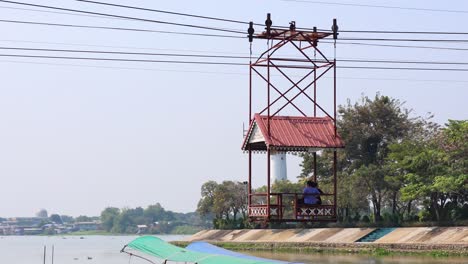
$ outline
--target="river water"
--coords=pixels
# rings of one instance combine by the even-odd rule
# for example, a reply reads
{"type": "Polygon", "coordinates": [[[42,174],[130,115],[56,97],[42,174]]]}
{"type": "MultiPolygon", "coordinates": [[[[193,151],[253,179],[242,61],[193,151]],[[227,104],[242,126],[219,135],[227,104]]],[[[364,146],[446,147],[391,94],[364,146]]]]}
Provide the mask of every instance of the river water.
{"type": "MultiPolygon", "coordinates": [[[[51,264],[52,260],[51,256],[52,246],[54,247],[54,264],[149,264],[146,261],[120,253],[120,249],[132,240],[137,236],[54,236],[50,237],[44,236],[0,236],[0,264],[43,264],[44,248],[46,245],[46,263],[51,264]]],[[[246,253],[263,257],[298,262],[324,264],[352,264],[356,263],[379,264],[397,264],[408,263],[421,264],[425,263],[432,264],[468,264],[468,259],[464,258],[441,258],[419,257],[372,257],[356,255],[303,254],[291,253],[276,253],[255,251],[246,253]]],[[[167,241],[182,240],[188,236],[175,236],[167,235],[158,237],[167,241]]]]}

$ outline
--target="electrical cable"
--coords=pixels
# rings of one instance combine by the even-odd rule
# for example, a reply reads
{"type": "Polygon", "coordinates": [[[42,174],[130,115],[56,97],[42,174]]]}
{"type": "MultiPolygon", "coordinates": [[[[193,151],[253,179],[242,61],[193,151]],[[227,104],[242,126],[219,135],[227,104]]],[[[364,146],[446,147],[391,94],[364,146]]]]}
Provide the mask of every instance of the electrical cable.
{"type": "Polygon", "coordinates": [[[68,24],[52,23],[42,22],[30,21],[8,20],[0,20],[0,22],[8,23],[27,24],[32,25],[55,26],[63,27],[84,28],[98,29],[113,30],[128,31],[143,32],[158,33],[169,34],[186,35],[199,36],[210,37],[233,38],[241,38],[243,39],[247,37],[228,35],[210,34],[196,33],[188,32],[166,31],[157,30],[143,29],[134,28],[114,27],[92,26],[86,25],[68,24]]]}
{"type": "Polygon", "coordinates": [[[356,59],[337,59],[338,62],[345,62],[366,63],[380,63],[401,64],[428,64],[449,65],[468,65],[468,62],[454,62],[434,61],[415,61],[395,60],[376,60],[356,59]]]}
{"type": "Polygon", "coordinates": [[[201,73],[212,74],[235,75],[246,75],[245,73],[235,72],[229,71],[231,72],[209,71],[203,71],[195,70],[197,71],[177,69],[175,70],[166,69],[146,68],[126,67],[118,66],[120,67],[113,66],[91,65],[78,64],[58,63],[46,62],[28,61],[24,61],[0,60],[0,62],[7,63],[30,64],[58,66],[80,67],[85,68],[100,68],[107,69],[130,70],[153,71],[172,72],[181,73],[201,73]]]}
{"type": "MultiPolygon", "coordinates": [[[[161,53],[139,52],[108,51],[94,50],[61,49],[39,48],[11,47],[0,46],[0,50],[11,50],[28,51],[51,52],[85,53],[98,54],[126,55],[160,56],[175,57],[183,57],[206,58],[216,58],[239,59],[250,59],[250,56],[239,56],[223,55],[201,54],[192,54],[170,53],[161,53]]],[[[397,60],[371,59],[348,59],[345,58],[336,60],[339,62],[366,63],[378,63],[401,64],[422,64],[451,65],[468,65],[468,62],[460,62],[438,61],[419,61],[397,60]]],[[[308,62],[306,59],[302,62],[308,62]]],[[[316,62],[322,62],[321,60],[316,62]]]]}
{"type": "MultiPolygon", "coordinates": [[[[183,13],[169,11],[137,7],[132,6],[120,5],[108,3],[94,1],[82,0],[74,0],[76,1],[97,4],[113,6],[148,11],[157,12],[176,15],[192,17],[206,19],[228,22],[243,24],[247,24],[250,22],[241,21],[237,20],[227,19],[183,13]]],[[[409,31],[387,30],[340,30],[341,33],[353,33],[376,34],[412,34],[435,35],[468,35],[468,32],[456,32],[434,31],[409,31]]],[[[12,7],[0,6],[0,8],[8,9],[50,13],[90,17],[112,19],[122,19],[120,18],[104,17],[100,15],[92,15],[78,14],[70,12],[62,12],[42,10],[24,8],[12,7]]],[[[312,28],[298,28],[296,29],[301,29],[308,30],[312,31],[312,28]]],[[[263,24],[255,23],[253,25],[260,26],[264,26],[263,24]]],[[[277,26],[280,28],[290,28],[287,26],[277,26]]],[[[329,31],[331,30],[319,29],[319,31],[329,31]]]]}
{"type": "MultiPolygon", "coordinates": [[[[176,69],[178,70],[147,68],[123,67],[106,66],[96,65],[70,64],[60,63],[41,62],[29,61],[22,61],[0,60],[0,63],[8,63],[29,64],[57,66],[77,67],[86,68],[102,68],[107,69],[130,70],[152,71],[173,72],[196,73],[210,74],[214,74],[219,75],[219,74],[228,75],[240,75],[245,76],[249,74],[245,73],[236,72],[228,71],[230,72],[210,71],[195,71],[176,69]]],[[[338,79],[361,80],[382,81],[399,81],[422,82],[428,82],[461,83],[468,83],[468,81],[459,80],[433,79],[416,79],[394,78],[380,78],[358,77],[341,77],[336,78],[338,79]]],[[[321,77],[326,79],[330,79],[332,78],[326,77],[321,77]]]]}
{"type": "MultiPolygon", "coordinates": [[[[196,18],[212,20],[224,22],[236,23],[241,24],[249,24],[249,22],[229,19],[220,18],[207,16],[197,15],[185,13],[176,12],[164,10],[147,8],[132,6],[116,4],[103,2],[84,0],[75,0],[75,1],[88,3],[93,4],[108,6],[117,7],[136,10],[154,12],[174,15],[191,17],[196,18]]],[[[265,25],[261,24],[254,23],[254,25],[260,26],[264,26],[265,25]]]]}
{"type": "Polygon", "coordinates": [[[354,33],[375,34],[413,34],[434,35],[468,35],[468,32],[454,32],[434,31],[401,31],[381,30],[340,30],[341,33],[354,33]]]}
{"type": "Polygon", "coordinates": [[[112,14],[80,10],[53,6],[33,4],[13,1],[4,0],[0,0],[0,2],[13,4],[20,5],[36,7],[48,9],[65,11],[81,13],[86,14],[97,15],[125,19],[138,21],[156,23],[177,26],[195,28],[207,30],[221,31],[224,32],[244,34],[244,32],[235,30],[226,29],[209,27],[190,24],[186,24],[157,20],[141,18],[132,17],[112,14]]]}
{"type": "Polygon", "coordinates": [[[27,11],[44,13],[61,14],[65,15],[80,16],[97,18],[112,19],[118,19],[116,18],[109,18],[101,16],[95,15],[75,14],[77,13],[66,12],[52,11],[44,10],[32,9],[26,8],[14,7],[0,6],[0,9],[7,9],[16,10],[27,11]]]}
{"type": "Polygon", "coordinates": [[[460,13],[468,13],[468,11],[462,10],[437,9],[423,8],[404,7],[396,6],[373,5],[365,4],[342,3],[340,2],[332,2],[304,0],[283,0],[281,1],[288,2],[293,2],[306,3],[313,4],[332,5],[345,6],[366,7],[376,8],[393,9],[405,10],[422,11],[439,12],[460,13]]]}
{"type": "Polygon", "coordinates": [[[53,52],[59,52],[82,53],[95,53],[102,54],[125,55],[134,55],[157,56],[180,57],[187,57],[210,58],[220,58],[241,59],[247,59],[251,57],[247,56],[240,56],[218,55],[197,54],[163,53],[136,52],[109,51],[88,50],[56,49],[34,48],[10,47],[4,47],[0,46],[0,50],[13,50],[30,51],[53,52]]]}
{"type": "Polygon", "coordinates": [[[80,57],[58,56],[32,55],[16,54],[0,54],[0,57],[9,57],[30,58],[53,59],[81,60],[102,61],[109,61],[132,62],[156,63],[166,63],[185,64],[189,64],[212,65],[226,65],[241,66],[245,66],[250,65],[246,63],[224,62],[198,61],[185,61],[163,60],[155,60],[135,59],[113,58],[89,57],[80,57]]]}
{"type": "Polygon", "coordinates": [[[405,70],[426,71],[447,71],[464,72],[468,71],[468,69],[454,68],[431,68],[401,67],[384,67],[364,66],[337,66],[337,68],[346,69],[359,69],[380,70],[405,70]]]}
{"type": "MultiPolygon", "coordinates": [[[[80,57],[58,56],[33,55],[15,54],[0,54],[0,57],[8,57],[29,58],[52,59],[82,60],[99,61],[111,61],[132,62],[159,63],[189,64],[210,65],[217,65],[240,66],[248,66],[248,63],[224,62],[200,61],[186,61],[164,60],[155,60],[135,59],[113,58],[91,57],[80,57]]],[[[406,70],[429,71],[448,71],[463,72],[468,71],[468,68],[432,68],[410,67],[386,67],[364,66],[337,66],[337,68],[348,69],[360,69],[383,70],[406,70]]]]}
{"type": "MultiPolygon", "coordinates": [[[[385,47],[406,48],[428,49],[441,50],[446,50],[463,51],[467,51],[468,49],[468,48],[464,48],[444,47],[424,46],[404,45],[384,44],[371,43],[351,42],[344,42],[339,44],[344,45],[359,45],[366,46],[385,47]]],[[[323,43],[332,43],[334,42],[328,41],[320,41],[323,43]]]]}
{"type": "Polygon", "coordinates": [[[96,47],[109,48],[125,49],[146,50],[156,50],[161,51],[159,50],[171,51],[194,52],[207,52],[225,54],[246,54],[244,53],[238,53],[226,51],[213,51],[203,50],[181,49],[172,49],[156,48],[144,47],[124,46],[104,45],[88,44],[76,43],[54,42],[32,41],[20,40],[0,39],[0,42],[27,43],[34,44],[62,45],[69,46],[96,47]]]}
{"type": "MultiPolygon", "coordinates": [[[[96,29],[119,30],[126,31],[147,32],[160,33],[173,34],[188,35],[212,37],[233,38],[245,38],[240,36],[227,35],[207,34],[186,32],[166,31],[146,29],[115,27],[90,26],[88,25],[64,24],[58,23],[51,23],[31,21],[7,20],[0,20],[0,22],[24,24],[51,26],[73,27],[80,28],[92,28],[96,29]]],[[[407,39],[375,38],[340,38],[339,41],[343,40],[348,41],[354,41],[358,40],[363,41],[389,41],[412,42],[468,42],[468,40],[460,39],[407,39]]],[[[427,32],[407,31],[368,31],[350,30],[346,31],[342,30],[339,32],[362,33],[379,33],[402,34],[438,34],[461,35],[468,35],[468,32],[433,32],[425,31],[427,32]]],[[[0,7],[1,8],[8,8],[35,11],[50,12],[52,11],[48,11],[16,8],[12,7],[0,7]]],[[[59,12],[53,12],[56,13],[78,15],[78,14],[59,12]]],[[[101,17],[96,15],[88,15],[86,16],[101,17]]],[[[237,33],[243,33],[239,31],[234,31],[237,33]]],[[[77,1],[85,1],[83,0],[74,0],[77,1]]],[[[11,2],[10,0],[5,2],[11,2]]],[[[188,13],[183,15],[189,15],[188,13]]]]}
{"type": "Polygon", "coordinates": [[[414,39],[394,38],[340,38],[337,40],[342,41],[379,41],[400,42],[457,42],[464,43],[468,42],[468,40],[466,39],[414,39]]]}
{"type": "MultiPolygon", "coordinates": [[[[31,21],[9,20],[5,20],[1,19],[0,22],[7,23],[26,24],[33,25],[52,26],[67,27],[82,28],[99,29],[110,30],[131,31],[140,32],[161,33],[166,34],[187,35],[198,36],[211,37],[232,38],[243,39],[247,37],[229,35],[212,34],[196,33],[188,32],[166,31],[134,28],[114,27],[92,26],[88,25],[66,24],[31,21]]],[[[406,42],[404,41],[413,42],[464,42],[462,43],[468,42],[468,40],[461,40],[451,39],[447,40],[437,39],[438,40],[432,39],[372,39],[368,38],[364,39],[354,38],[342,38],[337,40],[340,41],[356,40],[365,41],[397,41],[406,42]]]]}

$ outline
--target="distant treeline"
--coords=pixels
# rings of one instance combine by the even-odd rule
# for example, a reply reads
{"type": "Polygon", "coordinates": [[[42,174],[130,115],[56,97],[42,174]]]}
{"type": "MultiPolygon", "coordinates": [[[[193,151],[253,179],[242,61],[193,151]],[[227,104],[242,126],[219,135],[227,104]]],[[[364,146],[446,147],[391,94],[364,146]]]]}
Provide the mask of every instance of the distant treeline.
{"type": "MultiPolygon", "coordinates": [[[[99,216],[89,216],[81,215],[77,217],[55,214],[48,215],[47,211],[43,209],[36,214],[36,217],[26,217],[14,218],[15,223],[18,227],[39,228],[44,231],[36,234],[50,234],[77,232],[87,232],[91,234],[113,233],[126,234],[191,234],[199,231],[203,229],[211,227],[211,219],[201,219],[198,213],[194,212],[188,213],[178,213],[166,210],[158,203],[143,209],[142,207],[120,209],[115,207],[109,207],[104,209],[99,216]]],[[[3,222],[9,219],[0,217],[0,235],[3,222]]]]}
{"type": "Polygon", "coordinates": [[[211,222],[210,220],[206,225],[196,212],[188,213],[178,213],[170,211],[166,211],[158,202],[157,204],[151,205],[144,209],[142,207],[121,209],[113,207],[109,207],[103,210],[100,216],[101,226],[105,231],[113,233],[129,233],[133,234],[138,233],[161,234],[188,234],[193,233],[210,226],[211,222]],[[137,228],[138,226],[146,226],[144,227],[137,228]]]}

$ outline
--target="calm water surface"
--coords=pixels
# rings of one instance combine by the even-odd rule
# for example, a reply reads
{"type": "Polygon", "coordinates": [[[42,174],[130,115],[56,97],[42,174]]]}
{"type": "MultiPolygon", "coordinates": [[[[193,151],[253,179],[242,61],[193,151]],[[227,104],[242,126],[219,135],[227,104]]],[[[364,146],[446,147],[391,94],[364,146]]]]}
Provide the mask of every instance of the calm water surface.
{"type": "MultiPolygon", "coordinates": [[[[137,237],[135,236],[55,236],[50,237],[44,236],[0,236],[0,264],[43,264],[43,247],[47,246],[47,256],[46,263],[51,264],[51,254],[52,246],[54,246],[54,264],[129,264],[129,255],[120,252],[123,246],[137,237]]],[[[188,236],[158,236],[166,241],[181,240],[188,236]]],[[[133,257],[130,262],[132,264],[148,264],[148,262],[137,259],[133,257]]]]}
{"type": "MultiPolygon", "coordinates": [[[[132,240],[137,236],[55,236],[51,237],[39,236],[0,236],[0,264],[43,264],[43,247],[47,245],[47,256],[46,263],[51,264],[51,250],[53,245],[55,250],[54,259],[54,264],[148,264],[148,262],[138,259],[134,257],[130,259],[128,255],[120,253],[120,249],[132,240]]],[[[468,259],[464,258],[440,258],[418,257],[384,257],[380,258],[352,255],[332,255],[285,253],[255,252],[245,252],[245,253],[267,258],[307,263],[328,264],[352,264],[356,263],[379,264],[401,264],[406,263],[413,264],[468,264],[468,259]]],[[[181,240],[188,236],[158,236],[167,241],[181,240]]]]}

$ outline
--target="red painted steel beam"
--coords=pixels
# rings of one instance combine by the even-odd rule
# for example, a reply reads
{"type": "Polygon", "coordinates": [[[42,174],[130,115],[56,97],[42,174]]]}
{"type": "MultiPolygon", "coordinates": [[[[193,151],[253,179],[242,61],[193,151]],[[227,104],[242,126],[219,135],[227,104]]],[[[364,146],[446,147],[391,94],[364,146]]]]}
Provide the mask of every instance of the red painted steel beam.
{"type": "MultiPolygon", "coordinates": [[[[287,61],[302,62],[306,63],[311,62],[311,61],[307,59],[291,58],[282,58],[278,57],[280,58],[270,58],[270,60],[279,61],[287,61]]],[[[318,60],[314,59],[313,62],[317,63],[316,64],[320,63],[321,64],[330,64],[330,62],[328,62],[325,60],[318,60]]]]}
{"type": "MultiPolygon", "coordinates": [[[[298,97],[299,95],[303,94],[310,100],[315,103],[315,101],[308,95],[305,92],[309,87],[322,77],[325,73],[329,71],[332,67],[330,67],[322,73],[311,83],[303,89],[299,88],[296,84],[295,87],[297,87],[300,91],[300,93],[299,93],[292,98],[291,101],[292,101],[298,97]]],[[[319,109],[323,111],[327,116],[333,119],[334,118],[330,116],[327,111],[324,110],[320,105],[316,104],[319,109]]],[[[286,103],[286,104],[274,113],[273,116],[274,116],[278,113],[288,105],[288,103],[286,103]]],[[[280,72],[283,74],[284,74],[281,70],[280,72]]]]}
{"type": "Polygon", "coordinates": [[[275,46],[270,47],[264,52],[260,55],[256,62],[257,62],[261,59],[262,59],[265,54],[269,54],[271,55],[275,53],[278,49],[286,44],[289,40],[287,38],[283,40],[274,45],[275,46]],[[271,53],[269,52],[272,51],[271,53]]]}
{"type": "MultiPolygon", "coordinates": [[[[294,86],[292,87],[284,93],[282,93],[272,84],[270,84],[280,95],[281,96],[276,99],[261,111],[260,114],[269,109],[267,108],[270,107],[283,97],[285,100],[290,101],[285,95],[293,88],[294,88],[294,86]]],[[[267,82],[268,82],[267,78],[266,78],[254,68],[252,68],[261,78],[267,82]]],[[[305,116],[306,116],[298,107],[293,104],[292,104],[295,108],[305,116]]],[[[301,81],[305,79],[308,76],[305,76],[301,81]]]]}
{"type": "Polygon", "coordinates": [[[303,56],[307,58],[307,60],[313,64],[315,68],[316,67],[318,66],[313,60],[308,57],[310,56],[306,56],[308,55],[303,51],[302,50],[298,45],[297,47],[297,44],[293,42],[290,43],[303,55],[303,56]]]}
{"type": "MultiPolygon", "coordinates": [[[[286,68],[303,69],[307,69],[312,70],[318,68],[325,68],[333,65],[332,61],[331,63],[322,65],[313,66],[309,66],[293,65],[277,65],[278,67],[282,68],[286,68]]],[[[258,64],[253,66],[257,67],[268,67],[268,65],[266,64],[258,64]]]]}

